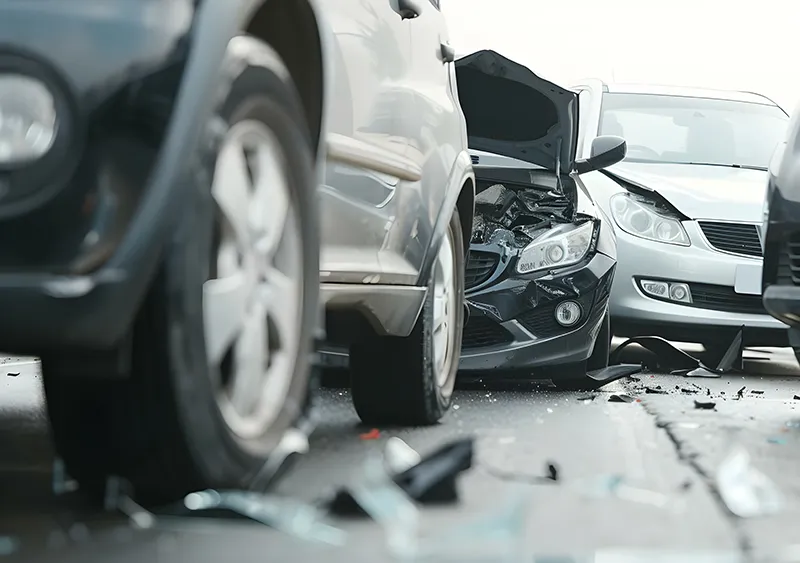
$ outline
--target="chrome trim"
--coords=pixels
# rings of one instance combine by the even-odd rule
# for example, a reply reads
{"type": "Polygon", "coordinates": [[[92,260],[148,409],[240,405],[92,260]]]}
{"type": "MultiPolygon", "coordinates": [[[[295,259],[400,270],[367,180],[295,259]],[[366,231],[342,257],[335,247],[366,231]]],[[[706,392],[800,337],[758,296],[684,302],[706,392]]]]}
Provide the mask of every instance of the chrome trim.
{"type": "Polygon", "coordinates": [[[405,337],[411,333],[421,312],[427,293],[427,287],[366,284],[351,284],[321,283],[321,300],[328,309],[352,309],[362,314],[379,335],[405,337]]]}

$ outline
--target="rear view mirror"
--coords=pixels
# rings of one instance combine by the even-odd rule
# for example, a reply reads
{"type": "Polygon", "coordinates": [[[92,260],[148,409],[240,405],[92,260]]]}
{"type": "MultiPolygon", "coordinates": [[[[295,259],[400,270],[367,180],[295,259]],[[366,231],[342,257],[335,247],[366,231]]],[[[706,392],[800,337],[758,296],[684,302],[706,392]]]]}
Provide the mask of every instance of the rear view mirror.
{"type": "Polygon", "coordinates": [[[625,158],[627,151],[626,141],[621,137],[610,135],[605,135],[594,138],[591,145],[590,156],[588,159],[583,159],[576,161],[576,172],[579,174],[603,169],[613,165],[621,161],[625,158]]]}

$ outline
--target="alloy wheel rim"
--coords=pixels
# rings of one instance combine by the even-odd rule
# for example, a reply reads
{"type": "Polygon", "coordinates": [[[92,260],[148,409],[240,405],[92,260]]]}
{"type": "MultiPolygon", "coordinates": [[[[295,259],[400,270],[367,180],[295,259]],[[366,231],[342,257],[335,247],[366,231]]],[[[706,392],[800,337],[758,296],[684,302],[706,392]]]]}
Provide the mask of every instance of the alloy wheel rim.
{"type": "Polygon", "coordinates": [[[270,130],[257,121],[243,121],[233,126],[226,134],[217,157],[212,192],[216,204],[219,232],[211,278],[203,284],[203,317],[207,359],[221,413],[231,431],[242,439],[253,439],[262,436],[280,413],[290,389],[300,346],[302,307],[302,251],[300,223],[293,201],[282,148],[270,130]]]}
{"type": "Polygon", "coordinates": [[[456,294],[453,287],[454,283],[455,266],[454,251],[449,231],[444,238],[438,252],[434,267],[433,299],[432,354],[433,368],[436,375],[436,384],[441,389],[447,387],[453,360],[452,353],[455,338],[456,322],[456,294]]]}

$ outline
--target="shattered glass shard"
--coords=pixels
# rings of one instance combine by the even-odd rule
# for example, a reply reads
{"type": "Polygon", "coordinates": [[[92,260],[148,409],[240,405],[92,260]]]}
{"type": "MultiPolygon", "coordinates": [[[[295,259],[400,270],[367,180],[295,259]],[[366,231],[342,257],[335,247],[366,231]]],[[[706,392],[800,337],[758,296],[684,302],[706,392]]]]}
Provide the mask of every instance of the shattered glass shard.
{"type": "Polygon", "coordinates": [[[343,546],[346,542],[347,536],[345,532],[322,521],[322,512],[315,506],[287,499],[252,492],[238,491],[223,491],[207,490],[188,494],[184,500],[185,507],[193,512],[219,509],[228,510],[303,540],[335,546],[343,546]]]}
{"type": "Polygon", "coordinates": [[[722,499],[729,510],[735,515],[741,518],[750,518],[774,514],[780,512],[784,505],[782,496],[776,485],[765,475],[752,465],[749,453],[742,446],[736,446],[719,466],[716,476],[717,488],[722,499]]]}

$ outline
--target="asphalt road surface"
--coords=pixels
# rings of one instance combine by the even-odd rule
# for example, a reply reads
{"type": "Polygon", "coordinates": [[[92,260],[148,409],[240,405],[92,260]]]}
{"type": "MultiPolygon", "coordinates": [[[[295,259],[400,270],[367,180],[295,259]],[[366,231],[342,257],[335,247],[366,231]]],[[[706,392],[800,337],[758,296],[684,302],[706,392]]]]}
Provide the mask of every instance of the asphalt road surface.
{"type": "MultiPolygon", "coordinates": [[[[748,350],[745,354],[746,374],[710,379],[645,373],[607,385],[594,394],[559,392],[542,385],[496,385],[487,378],[457,391],[454,407],[439,426],[423,429],[370,429],[359,426],[346,389],[325,389],[319,412],[321,422],[311,439],[311,451],[300,459],[280,483],[276,492],[298,501],[317,501],[344,483],[359,482],[368,456],[382,452],[388,437],[398,436],[423,455],[457,437],[476,437],[475,465],[459,477],[459,502],[450,506],[418,508],[420,546],[434,554],[430,561],[495,561],[514,547],[531,562],[534,554],[588,555],[585,561],[800,561],[800,502],[800,421],[800,380],[794,357],[788,350],[748,350]],[[542,481],[549,463],[558,469],[557,481],[542,481]],[[761,516],[737,517],[729,508],[754,511],[761,516]],[[634,397],[632,402],[609,402],[614,394],[634,397]],[[695,401],[715,403],[712,408],[698,408],[695,401]]],[[[31,562],[44,546],[58,547],[45,552],[49,561],[256,561],[321,560],[357,562],[387,561],[387,534],[370,520],[328,520],[348,535],[344,547],[319,546],[261,526],[229,520],[217,525],[197,518],[186,521],[158,518],[156,530],[134,531],[123,516],[87,512],[77,500],[51,498],[52,455],[42,412],[38,363],[9,357],[0,364],[0,556],[5,551],[31,562]]],[[[398,519],[390,528],[407,548],[410,541],[398,519]]],[[[625,361],[644,359],[632,350],[625,361]]]]}

